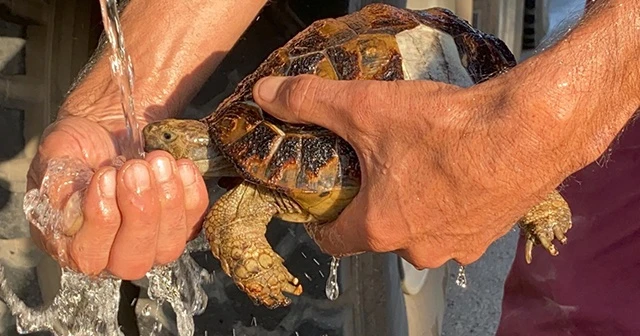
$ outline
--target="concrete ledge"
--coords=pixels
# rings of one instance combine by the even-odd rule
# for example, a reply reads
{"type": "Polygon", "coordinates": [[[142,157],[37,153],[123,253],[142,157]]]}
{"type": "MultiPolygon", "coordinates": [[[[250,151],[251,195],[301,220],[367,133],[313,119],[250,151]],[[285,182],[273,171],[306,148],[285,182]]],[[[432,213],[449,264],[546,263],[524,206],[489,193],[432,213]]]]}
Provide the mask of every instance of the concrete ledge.
{"type": "Polygon", "coordinates": [[[26,192],[27,183],[27,174],[32,158],[17,158],[8,161],[0,162],[0,180],[6,181],[8,185],[4,187],[12,192],[26,192]]]}

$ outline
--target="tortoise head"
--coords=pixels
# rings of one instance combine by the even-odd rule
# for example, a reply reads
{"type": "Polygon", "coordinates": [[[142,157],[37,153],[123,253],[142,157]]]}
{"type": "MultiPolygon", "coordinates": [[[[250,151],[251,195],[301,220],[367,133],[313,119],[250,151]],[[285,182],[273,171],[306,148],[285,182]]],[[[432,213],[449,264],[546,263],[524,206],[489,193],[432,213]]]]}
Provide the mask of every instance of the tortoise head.
{"type": "Polygon", "coordinates": [[[207,174],[212,168],[212,161],[220,155],[215,149],[209,136],[207,126],[203,123],[197,120],[167,119],[151,123],[144,127],[143,134],[146,152],[150,152],[156,150],[164,150],[171,154],[176,160],[181,159],[191,159],[203,175],[209,175],[207,174]]]}

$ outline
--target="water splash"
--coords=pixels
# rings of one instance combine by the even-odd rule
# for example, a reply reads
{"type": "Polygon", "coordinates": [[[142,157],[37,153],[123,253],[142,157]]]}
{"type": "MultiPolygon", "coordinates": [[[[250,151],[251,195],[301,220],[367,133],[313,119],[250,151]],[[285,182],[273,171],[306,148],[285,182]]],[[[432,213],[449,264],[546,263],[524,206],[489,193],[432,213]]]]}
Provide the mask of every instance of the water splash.
{"type": "Polygon", "coordinates": [[[330,265],[329,275],[327,279],[325,290],[326,297],[330,300],[336,300],[339,296],[338,274],[339,262],[339,258],[333,257],[332,258],[330,265]]]}
{"type": "Polygon", "coordinates": [[[135,116],[135,107],[133,95],[134,85],[134,70],[130,55],[126,52],[124,36],[121,30],[118,12],[117,0],[100,0],[102,18],[105,32],[112,52],[110,59],[112,77],[119,88],[126,129],[131,146],[124,149],[131,152],[123,154],[128,158],[141,158],[145,156],[141,132],[139,125],[135,116]]]}
{"type": "Polygon", "coordinates": [[[457,285],[462,288],[466,288],[467,286],[467,279],[464,266],[460,265],[456,279],[456,285],[457,285]]]}
{"type": "MultiPolygon", "coordinates": [[[[21,333],[47,330],[57,335],[120,335],[117,318],[120,295],[119,290],[121,280],[105,275],[99,277],[89,277],[66,268],[62,269],[61,287],[52,304],[43,309],[33,309],[25,305],[9,288],[0,267],[0,299],[4,300],[17,319],[18,328],[21,333]]],[[[48,240],[49,248],[61,265],[69,265],[68,250],[73,234],[83,225],[82,206],[86,188],[94,172],[82,162],[72,158],[63,158],[50,161],[41,186],[26,193],[24,201],[24,211],[27,218],[48,240]]],[[[147,275],[149,282],[148,295],[158,302],[168,302],[176,312],[178,333],[184,336],[194,334],[193,315],[202,313],[207,305],[207,297],[202,286],[209,276],[189,255],[190,250],[202,250],[202,242],[199,246],[191,244],[177,262],[152,269],[147,275]]],[[[113,165],[118,167],[128,158],[144,158],[143,144],[139,126],[135,117],[133,93],[133,65],[126,49],[118,15],[118,8],[116,0],[100,0],[103,23],[112,53],[110,57],[112,77],[119,89],[128,141],[132,145],[124,149],[123,156],[114,159],[113,165]]],[[[154,331],[161,332],[161,327],[154,327],[154,331]]]]}
{"type": "Polygon", "coordinates": [[[149,280],[148,297],[159,303],[168,302],[176,314],[176,321],[179,335],[193,335],[194,331],[194,325],[193,316],[203,313],[207,305],[208,299],[206,293],[202,287],[203,284],[213,281],[211,276],[207,271],[203,269],[191,258],[189,249],[187,249],[180,258],[176,261],[167,265],[153,268],[146,276],[149,280]]]}
{"type": "Polygon", "coordinates": [[[119,329],[117,320],[120,280],[111,278],[99,279],[93,278],[63,269],[61,279],[61,289],[49,306],[42,308],[30,308],[11,291],[4,275],[4,268],[0,265],[0,297],[8,306],[16,318],[16,325],[18,332],[22,334],[40,331],[49,331],[57,335],[123,335],[119,329]],[[113,298],[108,300],[104,298],[113,298]]]}
{"type": "MultiPolygon", "coordinates": [[[[63,267],[60,285],[61,289],[48,307],[29,308],[11,291],[0,266],[0,299],[5,302],[17,320],[18,332],[23,333],[45,330],[57,335],[120,335],[117,318],[120,295],[119,291],[121,280],[106,274],[96,277],[90,277],[63,267]]],[[[54,250],[59,262],[64,266],[69,262],[67,253],[71,240],[69,233],[77,221],[77,216],[82,216],[76,204],[82,204],[84,192],[93,173],[82,161],[72,158],[60,158],[49,161],[40,189],[30,190],[25,196],[23,208],[27,218],[43,235],[55,238],[49,240],[49,247],[54,250]],[[74,194],[65,200],[61,195],[74,194]]],[[[201,286],[211,281],[211,276],[191,258],[190,251],[206,249],[206,241],[200,238],[188,244],[188,248],[179,259],[171,264],[154,268],[147,275],[150,284],[148,290],[149,296],[158,302],[169,302],[176,313],[179,335],[193,335],[193,315],[202,314],[207,304],[207,296],[201,286]]]]}

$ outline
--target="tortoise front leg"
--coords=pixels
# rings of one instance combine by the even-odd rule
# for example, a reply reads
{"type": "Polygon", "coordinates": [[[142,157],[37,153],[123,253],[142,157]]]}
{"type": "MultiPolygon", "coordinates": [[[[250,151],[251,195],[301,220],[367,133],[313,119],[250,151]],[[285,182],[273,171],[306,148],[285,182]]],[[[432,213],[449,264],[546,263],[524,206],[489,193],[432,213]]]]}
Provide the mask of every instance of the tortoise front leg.
{"type": "Polygon", "coordinates": [[[238,287],[246,293],[257,304],[261,304],[271,309],[290,304],[290,299],[283,295],[283,291],[299,296],[302,292],[302,287],[298,279],[291,274],[283,264],[283,258],[278,255],[269,244],[265,236],[267,225],[275,214],[279,212],[279,207],[273,194],[268,190],[245,181],[222,196],[213,206],[205,219],[204,225],[206,236],[209,241],[213,255],[220,260],[223,271],[232,278],[238,287]]]}
{"type": "Polygon", "coordinates": [[[555,256],[559,254],[552,242],[554,238],[559,240],[562,244],[566,244],[567,240],[565,233],[572,227],[571,214],[568,204],[559,192],[554,190],[544,201],[530,210],[524,217],[519,220],[518,224],[524,232],[526,238],[525,255],[526,262],[530,264],[532,260],[532,252],[533,246],[539,244],[543,246],[551,255],[555,256]]]}

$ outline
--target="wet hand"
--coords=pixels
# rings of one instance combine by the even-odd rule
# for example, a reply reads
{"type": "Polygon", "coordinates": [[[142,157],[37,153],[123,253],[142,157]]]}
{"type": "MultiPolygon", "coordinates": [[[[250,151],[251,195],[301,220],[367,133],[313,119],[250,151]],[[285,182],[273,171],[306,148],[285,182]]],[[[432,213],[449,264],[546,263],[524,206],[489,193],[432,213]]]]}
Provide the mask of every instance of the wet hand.
{"type": "Polygon", "coordinates": [[[554,158],[538,156],[545,148],[538,137],[517,119],[519,105],[506,99],[504,86],[493,80],[465,89],[440,83],[424,81],[375,82],[371,81],[333,81],[311,76],[275,77],[259,80],[254,89],[254,96],[258,104],[271,114],[288,122],[316,124],[330,129],[350,143],[357,152],[361,164],[362,182],[359,194],[334,222],[317,227],[313,235],[321,248],[329,254],[340,256],[368,251],[397,253],[419,268],[438,267],[453,258],[465,265],[477,260],[491,243],[511,229],[518,218],[550,192],[564,177],[551,163],[554,158]]]}
{"type": "Polygon", "coordinates": [[[117,132],[101,123],[78,117],[66,117],[47,128],[36,157],[30,167],[28,189],[38,188],[44,176],[47,165],[53,159],[68,157],[78,160],[94,173],[86,184],[70,184],[57,178],[51,187],[53,207],[64,210],[62,227],[65,231],[60,239],[44,234],[32,225],[32,236],[37,243],[63,265],[87,274],[96,275],[105,271],[123,279],[140,279],[154,265],[165,264],[177,259],[184,250],[186,242],[196,236],[200,229],[202,218],[208,204],[207,191],[202,178],[193,163],[187,160],[174,160],[168,153],[159,151],[148,154],[145,159],[128,160],[118,168],[113,167],[113,159],[120,154],[122,146],[127,144],[122,132],[117,132]],[[70,196],[79,191],[80,198],[70,196]]]}

